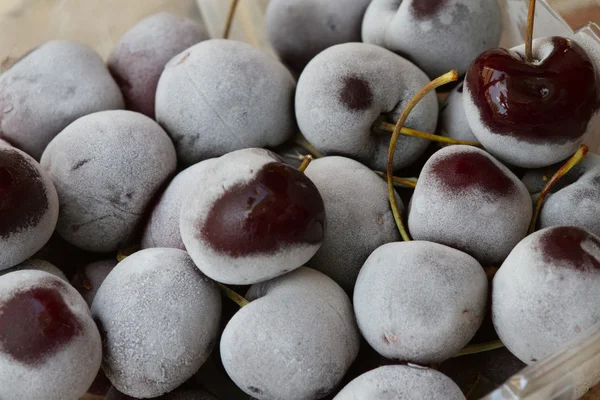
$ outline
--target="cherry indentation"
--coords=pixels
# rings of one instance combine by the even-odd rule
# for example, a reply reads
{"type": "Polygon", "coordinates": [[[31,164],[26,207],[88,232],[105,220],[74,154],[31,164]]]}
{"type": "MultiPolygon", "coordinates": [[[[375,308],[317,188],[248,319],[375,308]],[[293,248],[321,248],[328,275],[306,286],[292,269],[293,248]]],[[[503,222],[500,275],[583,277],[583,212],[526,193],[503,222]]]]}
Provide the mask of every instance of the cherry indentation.
{"type": "Polygon", "coordinates": [[[581,228],[564,226],[566,227],[556,227],[548,230],[540,240],[541,251],[545,259],[548,264],[553,264],[558,261],[562,266],[571,266],[575,269],[583,271],[591,269],[600,269],[600,260],[597,258],[600,254],[600,242],[597,238],[581,228]],[[590,250],[596,251],[592,254],[590,250]]]}
{"type": "Polygon", "coordinates": [[[513,53],[503,49],[492,49],[485,52],[477,58],[467,73],[466,79],[469,85],[471,96],[480,113],[480,117],[485,125],[495,134],[515,137],[530,143],[548,142],[553,143],[563,143],[578,139],[584,135],[591,117],[600,109],[600,90],[594,65],[583,49],[574,42],[565,38],[555,37],[550,39],[553,47],[548,57],[536,64],[529,64],[513,53]]]}
{"type": "Polygon", "coordinates": [[[61,294],[57,288],[61,284],[53,282],[53,287],[37,287],[18,292],[3,303],[0,303],[0,349],[18,361],[28,365],[35,365],[44,361],[59,349],[65,346],[75,337],[81,334],[82,330],[80,323],[67,306],[61,294]]]}
{"type": "Polygon", "coordinates": [[[368,109],[373,104],[373,94],[368,82],[361,78],[356,76],[347,76],[343,78],[343,86],[339,94],[340,101],[350,110],[357,111],[368,109]]]}
{"type": "Polygon", "coordinates": [[[273,252],[288,244],[316,244],[323,240],[325,225],[325,213],[323,201],[316,187],[304,174],[287,165],[279,163],[269,163],[258,171],[254,179],[245,184],[234,187],[225,192],[222,197],[215,202],[199,232],[199,236],[206,241],[217,251],[236,257],[253,254],[273,252]]]}
{"type": "Polygon", "coordinates": [[[489,192],[503,196],[513,193],[516,189],[515,183],[494,162],[484,155],[478,152],[459,152],[442,157],[434,162],[432,166],[432,171],[443,184],[445,187],[453,192],[464,192],[465,189],[472,188],[477,188],[484,192],[489,192]]]}

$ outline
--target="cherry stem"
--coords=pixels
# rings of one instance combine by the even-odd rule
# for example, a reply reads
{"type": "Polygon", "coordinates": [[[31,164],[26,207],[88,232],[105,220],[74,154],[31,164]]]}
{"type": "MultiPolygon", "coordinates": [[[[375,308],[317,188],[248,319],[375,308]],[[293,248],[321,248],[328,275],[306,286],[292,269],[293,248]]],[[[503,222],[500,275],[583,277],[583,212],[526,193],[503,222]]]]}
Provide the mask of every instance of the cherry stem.
{"type": "Polygon", "coordinates": [[[536,2],[536,0],[530,0],[528,14],[527,26],[525,46],[526,62],[531,63],[533,62],[533,53],[532,46],[534,25],[536,2]]]}
{"type": "Polygon", "coordinates": [[[453,358],[461,357],[462,356],[480,353],[489,351],[497,349],[504,347],[504,345],[499,339],[494,341],[470,345],[464,348],[456,355],[453,358]]]}
{"type": "Polygon", "coordinates": [[[321,153],[304,138],[301,134],[297,134],[295,138],[294,139],[295,143],[307,150],[313,157],[314,158],[322,158],[324,155],[321,153]]]}
{"type": "Polygon", "coordinates": [[[121,249],[119,250],[116,257],[118,262],[122,261],[129,256],[136,252],[140,250],[140,246],[132,246],[127,248],[121,249]]]}
{"type": "Polygon", "coordinates": [[[387,178],[388,194],[390,203],[396,224],[404,241],[411,241],[410,237],[405,227],[399,212],[394,188],[393,171],[393,163],[397,142],[403,126],[412,110],[428,93],[445,84],[458,80],[458,74],[456,70],[453,70],[432,81],[428,84],[411,99],[401,114],[394,129],[391,137],[388,151],[387,168],[387,178]]]}
{"type": "Polygon", "coordinates": [[[243,307],[249,304],[250,302],[240,295],[231,289],[224,285],[220,283],[218,283],[218,285],[222,293],[228,298],[237,304],[238,306],[243,307]]]}
{"type": "Polygon", "coordinates": [[[229,36],[232,25],[233,20],[239,1],[240,0],[231,0],[225,25],[223,33],[223,39],[227,39],[229,36]]]}
{"type": "MultiPolygon", "coordinates": [[[[413,189],[416,188],[417,183],[417,179],[415,178],[403,178],[394,176],[393,179],[393,183],[398,186],[405,188],[413,189]]],[[[387,177],[386,173],[379,171],[375,171],[375,173],[387,181],[387,177]]]]}
{"type": "Polygon", "coordinates": [[[465,395],[465,399],[468,400],[472,399],[471,398],[471,396],[475,391],[475,390],[481,381],[481,374],[477,373],[477,376],[475,381],[472,386],[469,390],[465,395]]]}
{"type": "MultiPolygon", "coordinates": [[[[442,136],[415,130],[409,128],[401,127],[400,134],[408,136],[417,137],[428,140],[443,143],[450,144],[454,144],[476,146],[481,147],[480,143],[476,142],[460,140],[442,136]]],[[[396,126],[396,125],[384,122],[381,122],[377,127],[381,129],[389,132],[393,132],[396,126]]]]}
{"type": "Polygon", "coordinates": [[[298,171],[303,172],[305,172],[306,169],[311,162],[312,162],[313,158],[311,155],[305,155],[301,164],[298,168],[298,171]]]}
{"type": "Polygon", "coordinates": [[[535,232],[538,218],[544,201],[553,186],[576,165],[584,159],[589,150],[588,145],[582,145],[577,151],[552,177],[546,184],[540,194],[536,202],[534,213],[529,229],[529,234],[535,232]]]}

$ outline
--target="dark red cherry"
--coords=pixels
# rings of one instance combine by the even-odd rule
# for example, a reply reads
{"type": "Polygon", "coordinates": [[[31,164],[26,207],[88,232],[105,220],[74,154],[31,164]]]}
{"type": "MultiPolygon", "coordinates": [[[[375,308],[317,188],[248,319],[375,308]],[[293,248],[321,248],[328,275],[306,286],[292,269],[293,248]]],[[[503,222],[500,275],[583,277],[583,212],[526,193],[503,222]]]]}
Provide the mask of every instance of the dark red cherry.
{"type": "Polygon", "coordinates": [[[473,100],[481,115],[482,122],[495,134],[515,137],[530,143],[548,142],[557,144],[578,139],[584,135],[590,120],[600,107],[600,89],[594,65],[592,61],[581,47],[569,39],[553,36],[550,40],[553,47],[551,52],[542,60],[530,64],[513,52],[503,49],[491,49],[481,54],[474,62],[467,73],[466,80],[473,100]]]}
{"type": "Polygon", "coordinates": [[[600,240],[594,235],[581,228],[563,226],[549,229],[540,239],[541,251],[548,263],[552,264],[558,261],[563,265],[570,265],[579,270],[600,269],[600,261],[597,257],[600,246],[600,240]]]}
{"type": "Polygon", "coordinates": [[[48,200],[44,183],[39,172],[35,167],[32,161],[27,159],[16,150],[8,148],[0,148],[0,237],[6,237],[13,233],[29,226],[37,224],[48,207],[48,200]]]}
{"type": "Polygon", "coordinates": [[[53,282],[45,287],[35,287],[16,292],[7,300],[0,304],[0,349],[18,361],[31,366],[42,362],[60,348],[66,345],[75,337],[82,333],[82,328],[76,316],[72,314],[61,295],[59,286],[63,283],[53,282]]]}
{"type": "Polygon", "coordinates": [[[516,187],[513,181],[487,156],[479,152],[471,151],[454,153],[436,160],[432,166],[432,171],[444,185],[449,190],[456,193],[460,193],[470,188],[477,188],[481,190],[499,195],[507,195],[515,191],[516,187]]]}
{"type": "Polygon", "coordinates": [[[235,187],[228,191],[214,203],[199,234],[216,250],[234,257],[244,256],[252,254],[273,252],[284,246],[292,244],[314,244],[323,241],[325,222],[325,213],[323,201],[315,185],[301,172],[285,164],[276,162],[267,164],[257,172],[255,178],[246,184],[235,187]]]}

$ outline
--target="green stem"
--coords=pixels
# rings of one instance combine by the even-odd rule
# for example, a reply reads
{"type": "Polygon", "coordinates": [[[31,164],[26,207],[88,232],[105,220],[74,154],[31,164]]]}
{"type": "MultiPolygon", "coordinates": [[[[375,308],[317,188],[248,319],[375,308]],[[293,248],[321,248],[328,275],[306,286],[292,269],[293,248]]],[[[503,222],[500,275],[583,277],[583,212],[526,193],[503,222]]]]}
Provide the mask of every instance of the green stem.
{"type": "Polygon", "coordinates": [[[401,114],[394,129],[391,137],[388,151],[387,166],[387,177],[388,193],[389,199],[396,224],[404,241],[410,241],[411,239],[405,227],[399,212],[394,188],[393,171],[393,163],[397,142],[402,129],[409,115],[414,108],[426,95],[440,86],[458,80],[458,74],[456,70],[453,70],[432,81],[428,84],[411,99],[401,114]]]}

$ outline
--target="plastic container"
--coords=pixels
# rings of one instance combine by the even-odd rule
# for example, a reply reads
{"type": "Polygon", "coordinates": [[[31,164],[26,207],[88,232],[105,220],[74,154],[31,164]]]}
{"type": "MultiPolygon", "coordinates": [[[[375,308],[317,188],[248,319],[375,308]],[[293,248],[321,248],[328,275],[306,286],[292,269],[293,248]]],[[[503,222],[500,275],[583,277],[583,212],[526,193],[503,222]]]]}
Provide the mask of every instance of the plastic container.
{"type": "MultiPolygon", "coordinates": [[[[227,0],[71,0],[0,0],[0,70],[29,49],[49,39],[71,39],[79,41],[92,47],[103,57],[107,56],[120,36],[136,22],[146,16],[159,11],[168,11],[197,20],[203,19],[212,37],[220,37],[229,4],[227,0]]],[[[495,392],[484,398],[487,400],[555,400],[569,400],[576,399],[600,381],[600,325],[581,335],[551,357],[523,370],[495,392]]],[[[595,22],[600,23],[600,0],[538,0],[534,37],[557,35],[571,37],[585,47],[596,59],[600,68],[600,28],[594,24],[586,25],[587,18],[598,18],[595,22]]],[[[241,0],[235,18],[230,38],[245,41],[272,53],[264,29],[264,10],[269,0],[241,0]]],[[[502,10],[504,29],[501,45],[507,48],[524,43],[528,0],[499,0],[502,10]]],[[[589,391],[583,398],[587,400],[600,399],[600,386],[589,391]]],[[[592,138],[588,143],[593,151],[600,152],[600,138],[592,138]]]]}

